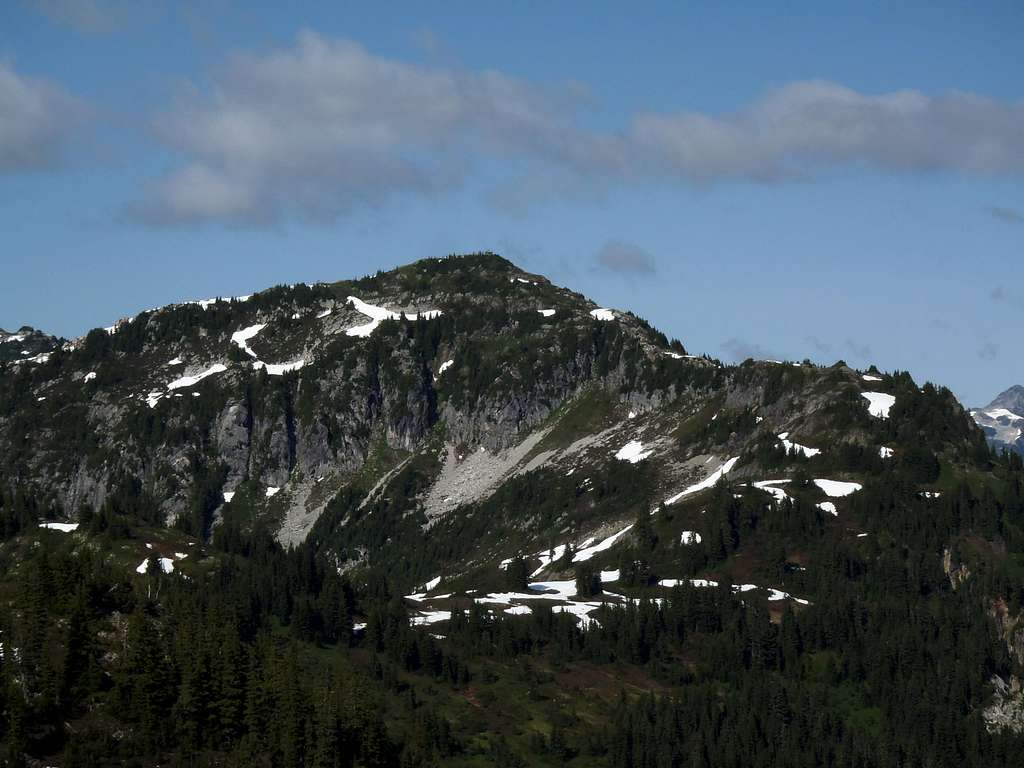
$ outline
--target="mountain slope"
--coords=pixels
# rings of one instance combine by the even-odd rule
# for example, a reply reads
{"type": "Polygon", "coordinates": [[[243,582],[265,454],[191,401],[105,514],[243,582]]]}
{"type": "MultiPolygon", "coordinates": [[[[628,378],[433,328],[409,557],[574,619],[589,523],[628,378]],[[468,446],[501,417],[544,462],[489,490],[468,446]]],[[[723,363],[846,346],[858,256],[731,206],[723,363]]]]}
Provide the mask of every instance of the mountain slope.
{"type": "Polygon", "coordinates": [[[481,765],[1016,765],[1023,745],[1024,464],[991,451],[982,432],[949,391],[896,372],[749,360],[734,366],[694,355],[628,312],[603,307],[489,253],[424,261],[359,280],[273,288],[250,296],[160,307],[52,347],[48,357],[0,363],[0,759],[54,764],[481,765]]]}
{"type": "MultiPolygon", "coordinates": [[[[833,515],[848,503],[830,491],[888,468],[934,483],[942,466],[968,468],[985,455],[980,434],[947,390],[918,386],[906,375],[763,361],[733,366],[690,354],[630,312],[609,310],[491,254],[425,261],[351,282],[278,287],[239,299],[193,302],[152,310],[75,340],[30,364],[11,364],[0,377],[0,445],[4,450],[3,477],[37,489],[41,505],[59,516],[117,515],[129,496],[142,495],[150,519],[205,538],[219,523],[267,527],[285,544],[297,544],[314,530],[318,546],[341,569],[383,567],[411,587],[444,571],[493,578],[494,563],[523,553],[535,568],[553,545],[578,549],[626,527],[639,513],[678,504],[725,473],[739,481],[788,480],[795,465],[820,476],[805,497],[833,515]],[[518,494],[545,487],[546,501],[519,511],[518,494]]],[[[754,490],[778,500],[789,496],[776,484],[754,490]]],[[[853,520],[833,521],[855,536],[853,520]]]]}

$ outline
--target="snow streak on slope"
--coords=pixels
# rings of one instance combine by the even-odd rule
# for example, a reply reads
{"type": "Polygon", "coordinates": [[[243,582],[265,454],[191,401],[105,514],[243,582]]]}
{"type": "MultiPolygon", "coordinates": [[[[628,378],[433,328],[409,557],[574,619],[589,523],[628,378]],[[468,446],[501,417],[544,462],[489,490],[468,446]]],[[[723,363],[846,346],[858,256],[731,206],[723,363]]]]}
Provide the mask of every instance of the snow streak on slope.
{"type": "MultiPolygon", "coordinates": [[[[354,296],[348,296],[347,300],[359,312],[371,318],[371,322],[347,329],[346,335],[366,338],[377,328],[382,321],[389,319],[399,319],[403,313],[394,312],[382,307],[370,304],[354,296]]],[[[435,318],[441,314],[441,310],[429,310],[418,313],[404,313],[406,318],[413,321],[420,318],[429,320],[435,318]]]]}
{"type": "Polygon", "coordinates": [[[777,480],[760,481],[753,483],[753,486],[770,494],[776,502],[782,502],[789,497],[784,489],[775,487],[777,485],[786,484],[790,482],[789,478],[777,480]]]}
{"type": "Polygon", "coordinates": [[[717,482],[733,468],[739,459],[739,457],[733,457],[721,465],[710,475],[704,480],[685,489],[679,493],[665,500],[665,505],[671,505],[688,495],[713,487],[717,482]]]}
{"type": "Polygon", "coordinates": [[[261,331],[266,327],[266,324],[256,324],[245,328],[232,334],[231,338],[231,342],[237,345],[243,351],[255,359],[257,355],[248,345],[248,341],[255,337],[261,331]]]}
{"type": "Polygon", "coordinates": [[[589,560],[596,554],[610,548],[624,535],[633,527],[632,523],[621,530],[599,542],[598,544],[581,549],[573,556],[573,562],[581,562],[589,560]]]}
{"type": "Polygon", "coordinates": [[[167,389],[173,390],[190,387],[210,376],[216,374],[226,371],[227,367],[223,364],[217,363],[201,373],[191,376],[185,376],[175,380],[168,384],[167,389]]]}

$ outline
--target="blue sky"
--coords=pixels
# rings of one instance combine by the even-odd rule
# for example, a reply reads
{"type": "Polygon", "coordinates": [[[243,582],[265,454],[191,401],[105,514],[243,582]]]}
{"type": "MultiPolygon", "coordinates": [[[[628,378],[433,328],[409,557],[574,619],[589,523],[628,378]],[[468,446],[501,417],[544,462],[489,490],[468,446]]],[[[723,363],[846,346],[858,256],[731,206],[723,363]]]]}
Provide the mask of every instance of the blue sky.
{"type": "Polygon", "coordinates": [[[247,293],[276,283],[342,279],[427,256],[490,249],[608,305],[636,311],[692,350],[732,360],[748,356],[875,364],[948,385],[968,404],[980,404],[1024,377],[1024,287],[1020,278],[1024,222],[1024,9],[1020,3],[850,3],[728,4],[518,3],[313,4],[296,10],[280,3],[37,0],[0,6],[0,328],[28,324],[69,337],[139,310],[182,299],[247,293]]]}

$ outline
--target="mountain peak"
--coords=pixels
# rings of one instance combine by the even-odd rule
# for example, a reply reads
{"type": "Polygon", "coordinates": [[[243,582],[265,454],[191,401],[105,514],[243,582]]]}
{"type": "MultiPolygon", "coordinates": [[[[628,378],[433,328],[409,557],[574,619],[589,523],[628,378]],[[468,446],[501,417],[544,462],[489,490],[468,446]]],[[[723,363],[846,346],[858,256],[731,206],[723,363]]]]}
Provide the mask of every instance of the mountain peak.
{"type": "Polygon", "coordinates": [[[990,443],[998,449],[1007,449],[1024,454],[1024,385],[1013,385],[1001,393],[985,407],[971,410],[971,416],[982,429],[990,443]]]}
{"type": "Polygon", "coordinates": [[[1017,384],[1010,387],[1001,393],[989,403],[986,409],[999,408],[1005,408],[1019,415],[1024,415],[1024,385],[1017,384]]]}

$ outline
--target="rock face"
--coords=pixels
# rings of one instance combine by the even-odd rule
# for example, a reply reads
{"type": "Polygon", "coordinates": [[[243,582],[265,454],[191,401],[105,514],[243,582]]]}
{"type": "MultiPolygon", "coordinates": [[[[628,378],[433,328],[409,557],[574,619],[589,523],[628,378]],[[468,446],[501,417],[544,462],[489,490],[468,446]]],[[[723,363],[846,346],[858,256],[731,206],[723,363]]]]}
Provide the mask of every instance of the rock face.
{"type": "Polygon", "coordinates": [[[1024,455],[1024,386],[1016,385],[1004,391],[985,407],[973,409],[969,413],[983,430],[990,443],[998,449],[1008,449],[1024,455]]]}
{"type": "Polygon", "coordinates": [[[1018,733],[1024,732],[1024,692],[1021,680],[1016,676],[1011,676],[1008,682],[995,674],[990,681],[993,689],[992,702],[981,712],[987,728],[991,731],[1008,730],[1018,733]]]}
{"type": "Polygon", "coordinates": [[[61,346],[62,340],[38,330],[28,326],[22,326],[18,331],[10,332],[0,328],[0,363],[25,363],[31,361],[39,361],[40,357],[50,353],[61,346]]]}

